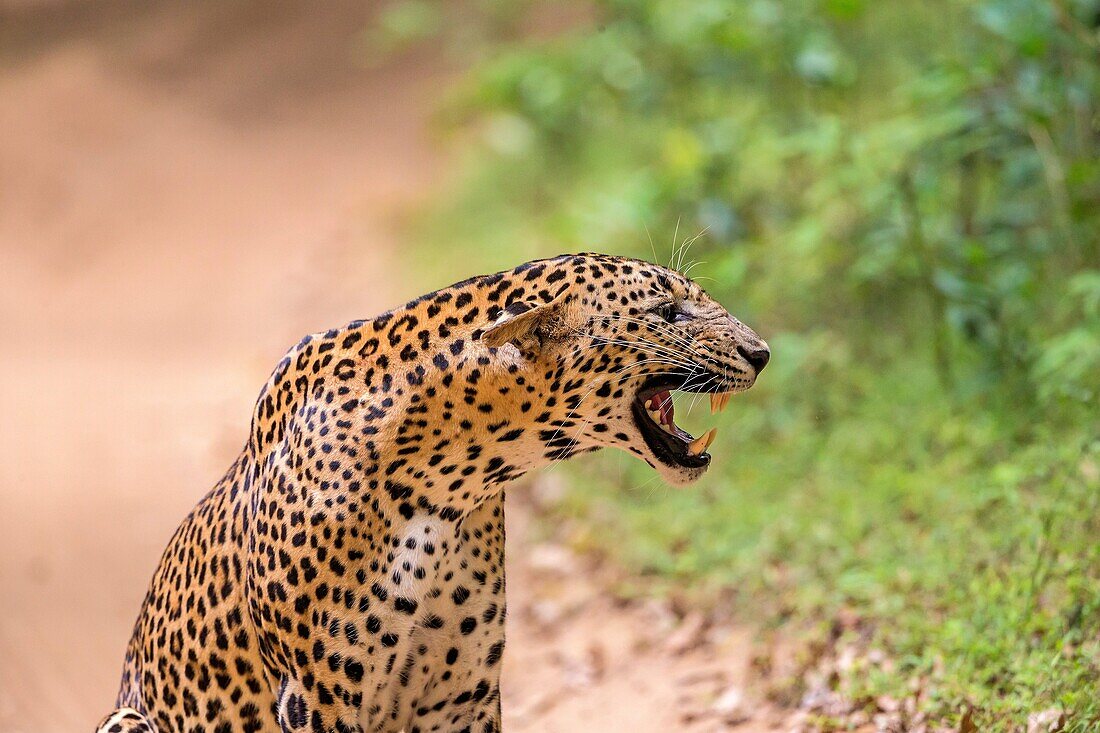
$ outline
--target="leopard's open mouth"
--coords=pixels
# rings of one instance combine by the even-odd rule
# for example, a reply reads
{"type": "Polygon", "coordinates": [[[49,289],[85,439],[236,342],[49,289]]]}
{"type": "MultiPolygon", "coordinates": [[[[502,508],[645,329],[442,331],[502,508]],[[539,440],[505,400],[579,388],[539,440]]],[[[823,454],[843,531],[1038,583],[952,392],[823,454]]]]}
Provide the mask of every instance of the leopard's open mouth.
{"type": "MultiPolygon", "coordinates": [[[[673,390],[698,393],[709,393],[712,414],[724,409],[732,393],[715,391],[711,389],[694,389],[683,379],[671,381],[666,379],[647,382],[638,392],[632,404],[632,412],[637,426],[646,444],[657,459],[670,466],[689,468],[702,468],[709,464],[711,456],[707,451],[716,434],[716,428],[712,428],[698,437],[693,436],[675,424],[674,416],[675,408],[672,395],[673,390]]],[[[710,380],[692,379],[695,384],[720,386],[725,381],[720,378],[710,380]]]]}

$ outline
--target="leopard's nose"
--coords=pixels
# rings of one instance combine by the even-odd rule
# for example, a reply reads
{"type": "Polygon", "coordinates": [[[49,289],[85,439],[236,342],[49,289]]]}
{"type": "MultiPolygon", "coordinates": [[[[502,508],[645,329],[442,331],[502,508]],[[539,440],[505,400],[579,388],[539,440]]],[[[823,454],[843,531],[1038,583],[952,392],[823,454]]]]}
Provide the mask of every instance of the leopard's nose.
{"type": "Polygon", "coordinates": [[[766,347],[748,349],[739,345],[737,348],[738,353],[755,369],[757,373],[761,372],[768,363],[770,358],[770,350],[766,347]]]}

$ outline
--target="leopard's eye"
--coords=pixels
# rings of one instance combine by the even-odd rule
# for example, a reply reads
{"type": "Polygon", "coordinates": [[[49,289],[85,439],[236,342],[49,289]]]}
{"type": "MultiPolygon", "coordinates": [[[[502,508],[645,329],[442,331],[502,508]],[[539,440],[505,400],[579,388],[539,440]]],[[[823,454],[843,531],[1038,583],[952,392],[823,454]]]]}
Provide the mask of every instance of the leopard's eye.
{"type": "Polygon", "coordinates": [[[674,302],[667,302],[655,307],[652,311],[653,313],[668,323],[674,323],[677,319],[679,313],[674,302]]]}

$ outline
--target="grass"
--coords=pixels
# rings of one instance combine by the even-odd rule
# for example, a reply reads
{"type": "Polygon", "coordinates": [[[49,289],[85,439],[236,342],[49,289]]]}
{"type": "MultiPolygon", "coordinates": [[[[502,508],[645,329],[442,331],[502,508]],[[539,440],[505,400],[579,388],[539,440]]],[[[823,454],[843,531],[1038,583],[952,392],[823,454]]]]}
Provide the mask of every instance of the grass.
{"type": "Polygon", "coordinates": [[[634,466],[627,466],[615,481],[599,480],[606,470],[584,471],[561,513],[599,526],[582,539],[652,582],[649,590],[692,588],[696,594],[730,597],[741,619],[793,630],[854,613],[863,623],[832,642],[885,650],[892,664],[856,667],[844,684],[851,697],[904,696],[918,677],[932,694],[926,706],[935,717],[951,720],[969,706],[986,729],[1014,729],[1033,711],[1054,707],[1071,711],[1080,731],[1100,726],[1100,584],[1099,445],[1082,434],[1053,433],[1039,426],[1025,436],[1007,434],[985,408],[936,399],[935,379],[917,368],[849,368],[829,409],[778,396],[797,390],[806,364],[783,364],[783,355],[800,351],[788,338],[774,340],[776,373],[766,374],[755,393],[739,396],[721,422],[715,465],[697,490],[655,489],[634,466]]]}

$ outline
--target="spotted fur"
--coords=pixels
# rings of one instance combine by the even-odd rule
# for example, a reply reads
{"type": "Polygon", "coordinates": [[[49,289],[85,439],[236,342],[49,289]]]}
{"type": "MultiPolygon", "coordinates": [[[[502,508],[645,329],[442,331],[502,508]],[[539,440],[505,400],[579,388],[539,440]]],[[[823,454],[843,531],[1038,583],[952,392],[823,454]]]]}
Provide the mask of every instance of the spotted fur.
{"type": "Polygon", "coordinates": [[[156,571],[129,644],[116,710],[97,729],[103,732],[376,731],[495,733],[500,730],[500,673],[505,619],[503,486],[532,469],[603,447],[622,448],[654,466],[670,483],[687,483],[706,469],[660,458],[642,439],[633,409],[640,390],[659,383],[690,391],[729,392],[751,387],[768,354],[764,342],[680,273],[646,262],[586,253],[532,262],[506,272],[473,278],[415,300],[376,318],[305,338],[282,359],[258,396],[247,444],[223,478],[178,527],[156,571]]]}

